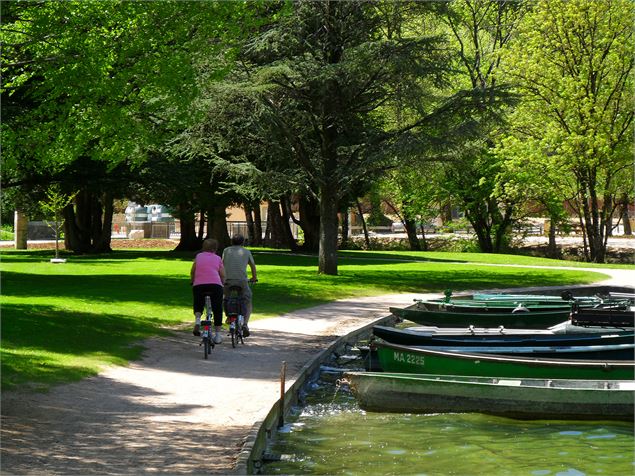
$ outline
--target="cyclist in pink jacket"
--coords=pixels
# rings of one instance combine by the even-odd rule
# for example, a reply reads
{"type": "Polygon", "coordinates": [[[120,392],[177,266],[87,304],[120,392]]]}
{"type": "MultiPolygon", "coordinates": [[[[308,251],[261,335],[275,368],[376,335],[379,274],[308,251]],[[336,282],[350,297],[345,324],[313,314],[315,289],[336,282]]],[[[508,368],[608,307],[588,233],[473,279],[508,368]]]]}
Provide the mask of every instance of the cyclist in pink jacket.
{"type": "Polygon", "coordinates": [[[218,246],[217,240],[210,238],[203,241],[202,250],[196,256],[190,272],[192,285],[193,297],[193,308],[195,319],[195,325],[192,333],[196,336],[200,336],[200,327],[201,317],[205,304],[205,295],[209,294],[211,298],[211,304],[215,328],[214,343],[222,343],[222,338],[220,333],[222,324],[222,319],[223,285],[225,278],[224,268],[222,260],[216,253],[218,246]]]}

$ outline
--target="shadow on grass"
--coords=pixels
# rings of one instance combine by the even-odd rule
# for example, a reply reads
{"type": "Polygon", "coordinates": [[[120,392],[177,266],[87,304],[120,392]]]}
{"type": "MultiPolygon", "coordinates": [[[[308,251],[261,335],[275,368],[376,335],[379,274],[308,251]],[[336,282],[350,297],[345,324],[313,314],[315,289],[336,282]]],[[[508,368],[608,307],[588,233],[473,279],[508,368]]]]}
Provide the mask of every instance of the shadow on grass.
{"type": "Polygon", "coordinates": [[[135,342],[152,335],[167,333],[154,324],[151,317],[138,317],[80,312],[71,312],[48,306],[39,306],[35,310],[33,306],[7,304],[2,307],[2,383],[4,388],[31,381],[50,383],[73,380],[96,374],[96,367],[91,367],[71,359],[97,356],[105,363],[121,364],[139,358],[143,348],[135,342]]]}
{"type": "MultiPolygon", "coordinates": [[[[388,253],[384,253],[376,251],[358,252],[342,251],[338,251],[338,256],[345,259],[348,258],[355,260],[356,265],[358,261],[368,260],[368,264],[379,264],[375,261],[387,260],[385,261],[400,262],[409,262],[414,261],[419,262],[442,263],[468,263],[470,259],[456,259],[456,257],[448,258],[431,257],[423,255],[419,256],[405,255],[397,255],[388,253]],[[365,256],[366,252],[369,254],[365,256]]],[[[411,252],[415,254],[419,252],[411,252]]]]}
{"type": "MultiPolygon", "coordinates": [[[[422,268],[411,269],[395,268],[379,268],[375,271],[343,267],[339,276],[318,276],[310,272],[297,271],[283,287],[296,291],[301,290],[305,282],[319,282],[324,286],[338,286],[337,292],[345,291],[347,286],[352,291],[359,289],[362,295],[367,295],[367,289],[382,290],[386,292],[418,292],[443,291],[448,288],[456,290],[527,287],[573,285],[593,282],[600,277],[594,273],[584,271],[510,267],[470,266],[466,267],[461,265],[444,267],[437,265],[429,266],[422,268]]],[[[254,294],[264,287],[264,283],[259,283],[255,288],[254,294]]],[[[276,293],[275,288],[272,293],[276,293]]]]}
{"type": "MultiPolygon", "coordinates": [[[[374,251],[357,252],[347,251],[338,251],[338,265],[344,265],[348,263],[359,265],[377,265],[407,262],[452,263],[468,263],[469,259],[459,260],[454,257],[445,259],[436,257],[399,255],[374,251]]],[[[280,264],[280,258],[292,259],[294,264],[305,266],[318,266],[318,255],[301,252],[294,253],[288,250],[264,250],[252,249],[253,254],[258,264],[280,264]]]]}
{"type": "Polygon", "coordinates": [[[45,275],[9,272],[3,272],[3,296],[21,297],[40,297],[53,296],[58,299],[65,297],[92,301],[96,303],[105,302],[118,302],[135,301],[161,305],[190,304],[191,300],[191,288],[188,276],[178,277],[141,275],[45,275]]]}

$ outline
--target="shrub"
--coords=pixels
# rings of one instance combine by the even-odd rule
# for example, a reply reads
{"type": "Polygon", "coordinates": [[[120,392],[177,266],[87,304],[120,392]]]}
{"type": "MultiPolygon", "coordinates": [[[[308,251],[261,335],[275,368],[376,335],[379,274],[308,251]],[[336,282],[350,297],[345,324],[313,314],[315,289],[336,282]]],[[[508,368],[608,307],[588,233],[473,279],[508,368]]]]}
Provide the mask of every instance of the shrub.
{"type": "Polygon", "coordinates": [[[12,225],[4,224],[3,224],[0,229],[0,240],[8,241],[9,240],[14,240],[14,230],[12,225]]]}

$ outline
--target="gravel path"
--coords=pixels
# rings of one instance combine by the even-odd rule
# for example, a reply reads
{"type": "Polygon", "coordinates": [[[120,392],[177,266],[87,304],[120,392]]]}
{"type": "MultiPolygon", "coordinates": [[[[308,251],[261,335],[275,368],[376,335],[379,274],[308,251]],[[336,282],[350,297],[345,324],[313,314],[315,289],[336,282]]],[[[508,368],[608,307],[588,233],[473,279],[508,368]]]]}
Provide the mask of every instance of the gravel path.
{"type": "MultiPolygon", "coordinates": [[[[215,348],[209,360],[202,360],[202,350],[188,328],[174,332],[168,337],[152,339],[145,343],[147,349],[142,359],[125,367],[111,367],[95,377],[76,383],[58,386],[45,393],[6,392],[2,395],[1,474],[75,475],[108,474],[226,474],[232,471],[237,457],[254,423],[262,419],[278,398],[281,361],[287,361],[287,386],[292,384],[301,368],[332,340],[389,313],[388,306],[409,306],[418,294],[398,294],[340,301],[252,323],[252,334],[243,346],[233,349],[227,341],[215,348]]],[[[635,284],[635,270],[601,270],[613,277],[602,284],[635,284]]]]}

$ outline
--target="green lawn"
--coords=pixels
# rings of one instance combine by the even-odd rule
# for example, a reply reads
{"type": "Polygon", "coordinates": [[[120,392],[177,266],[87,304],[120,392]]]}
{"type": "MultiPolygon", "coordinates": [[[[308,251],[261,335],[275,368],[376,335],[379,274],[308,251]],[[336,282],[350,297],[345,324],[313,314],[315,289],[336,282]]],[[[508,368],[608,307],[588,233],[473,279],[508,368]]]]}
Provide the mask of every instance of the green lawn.
{"type": "MultiPolygon", "coordinates": [[[[38,389],[46,389],[51,384],[76,380],[96,373],[106,364],[122,365],[140,356],[142,338],[168,332],[169,328],[191,324],[191,296],[189,272],[193,255],[157,250],[120,250],[104,256],[69,256],[66,264],[50,264],[51,251],[9,251],[2,251],[2,327],[1,368],[2,388],[7,389],[25,385],[38,389]]],[[[254,250],[260,282],[254,287],[255,319],[267,317],[345,297],[403,292],[421,292],[527,286],[539,286],[590,283],[605,278],[601,274],[578,270],[536,269],[485,265],[494,264],[572,265],[568,262],[499,255],[444,253],[395,253],[345,252],[341,255],[338,276],[317,276],[317,257],[293,255],[268,250],[254,250]]]]}

